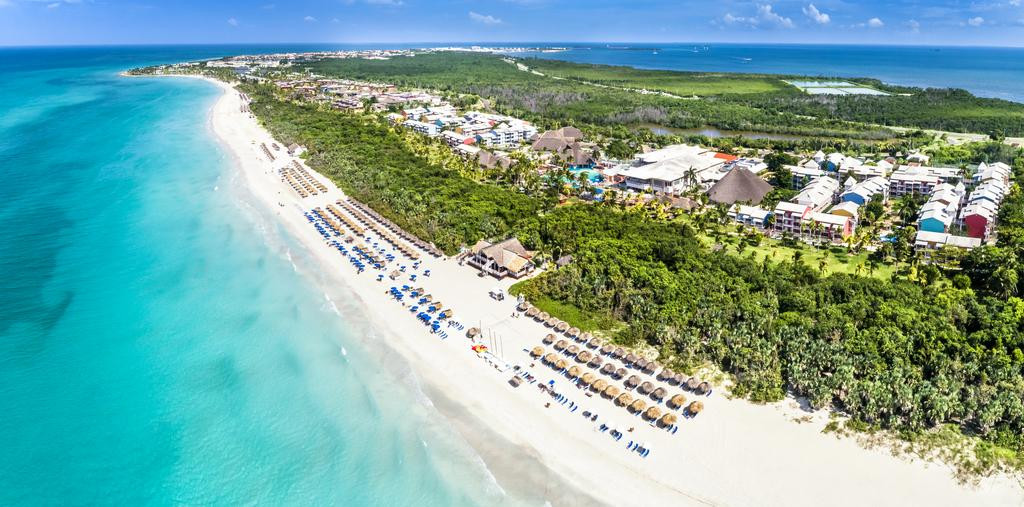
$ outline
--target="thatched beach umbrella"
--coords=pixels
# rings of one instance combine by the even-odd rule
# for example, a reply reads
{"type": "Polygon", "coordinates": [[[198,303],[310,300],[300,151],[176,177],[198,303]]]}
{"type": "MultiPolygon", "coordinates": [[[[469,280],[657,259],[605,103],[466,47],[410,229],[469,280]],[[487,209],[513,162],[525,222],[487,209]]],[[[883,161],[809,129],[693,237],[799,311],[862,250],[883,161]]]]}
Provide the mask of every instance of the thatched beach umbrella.
{"type": "Polygon", "coordinates": [[[602,393],[602,396],[608,399],[614,399],[620,394],[621,390],[617,386],[609,384],[602,393]]]}
{"type": "Polygon", "coordinates": [[[703,408],[703,403],[700,401],[693,401],[687,408],[687,413],[694,416],[702,412],[703,408]]]}
{"type": "Polygon", "coordinates": [[[642,394],[646,394],[651,393],[654,389],[654,385],[646,380],[638,387],[637,391],[642,394]]]}
{"type": "Polygon", "coordinates": [[[545,363],[552,364],[558,359],[556,355],[553,353],[549,353],[545,355],[543,359],[545,363]]]}
{"type": "Polygon", "coordinates": [[[591,353],[587,351],[581,351],[576,357],[577,361],[581,363],[585,363],[589,361],[592,357],[591,353]]]}
{"type": "Polygon", "coordinates": [[[685,379],[684,375],[680,373],[676,373],[671,380],[667,381],[672,385],[678,385],[682,384],[685,380],[685,379]]]}
{"type": "Polygon", "coordinates": [[[467,337],[471,339],[474,338],[480,334],[480,330],[475,327],[471,327],[467,332],[467,337]]]}
{"type": "Polygon", "coordinates": [[[624,377],[628,373],[626,369],[619,367],[621,368],[617,368],[614,374],[614,377],[620,379],[624,377]]]}
{"type": "Polygon", "coordinates": [[[628,393],[622,393],[615,399],[615,403],[620,406],[626,406],[633,402],[633,397],[628,393]]]}
{"type": "Polygon", "coordinates": [[[610,354],[614,351],[614,347],[612,345],[608,344],[609,345],[604,345],[600,350],[602,354],[610,354]]]}
{"type": "Polygon", "coordinates": [[[685,385],[685,387],[689,390],[695,390],[698,386],[700,382],[700,381],[693,377],[690,377],[687,381],[685,385]]]}
{"type": "Polygon", "coordinates": [[[567,363],[564,359],[559,359],[555,362],[554,366],[556,370],[562,370],[566,368],[568,364],[567,363]]]}
{"type": "Polygon", "coordinates": [[[553,327],[557,324],[557,320],[552,317],[550,317],[545,321],[544,325],[548,327],[553,327]]]}
{"type": "Polygon", "coordinates": [[[620,347],[616,348],[612,354],[613,357],[617,359],[622,358],[626,355],[626,350],[620,347]]]}
{"type": "Polygon", "coordinates": [[[642,358],[638,358],[634,363],[634,367],[642,371],[645,370],[646,366],[647,366],[648,362],[646,359],[642,358]]]}
{"type": "Polygon", "coordinates": [[[646,410],[644,414],[644,418],[648,420],[655,420],[661,417],[661,411],[657,406],[652,406],[646,410]]]}
{"type": "Polygon", "coordinates": [[[569,367],[567,374],[570,378],[575,378],[579,376],[581,370],[579,366],[574,366],[569,367]]]}
{"type": "Polygon", "coordinates": [[[589,386],[595,380],[596,376],[592,373],[588,372],[588,373],[583,374],[580,380],[583,384],[589,386]]]}
{"type": "Polygon", "coordinates": [[[610,376],[614,375],[615,369],[614,365],[611,364],[611,363],[607,363],[600,369],[600,373],[610,376]]]}
{"type": "Polygon", "coordinates": [[[661,371],[657,376],[657,380],[665,381],[672,378],[676,374],[671,370],[667,368],[661,370],[661,371]]]}
{"type": "Polygon", "coordinates": [[[566,348],[566,353],[570,355],[577,355],[579,351],[579,348],[575,345],[569,345],[567,349],[566,348]]]}
{"type": "Polygon", "coordinates": [[[555,329],[560,332],[566,332],[569,328],[569,324],[563,321],[557,321],[555,325],[555,329]]]}
{"type": "Polygon", "coordinates": [[[536,316],[539,312],[539,310],[535,307],[531,307],[525,311],[526,315],[526,316],[532,318],[536,316]]]}
{"type": "Polygon", "coordinates": [[[588,365],[592,368],[597,368],[601,366],[603,362],[603,360],[599,355],[595,354],[593,354],[593,356],[588,363],[588,365]]]}
{"type": "Polygon", "coordinates": [[[540,321],[545,321],[550,318],[549,314],[546,312],[541,312],[535,316],[535,320],[540,321]]]}
{"type": "Polygon", "coordinates": [[[673,413],[669,412],[662,416],[658,423],[658,427],[667,427],[676,424],[677,420],[677,416],[673,413]]]}
{"type": "Polygon", "coordinates": [[[581,341],[590,341],[594,339],[591,333],[587,332],[585,332],[580,335],[578,339],[581,341]]]}
{"type": "Polygon", "coordinates": [[[653,361],[649,361],[643,368],[644,373],[650,374],[654,374],[657,370],[661,368],[661,367],[658,363],[653,361]]]}
{"type": "Polygon", "coordinates": [[[543,355],[544,353],[544,348],[540,346],[535,346],[531,351],[531,356],[536,357],[534,358],[539,357],[543,355]]]}
{"type": "Polygon", "coordinates": [[[650,394],[651,398],[657,401],[661,401],[666,396],[667,392],[664,388],[658,387],[650,394]]]}
{"type": "Polygon", "coordinates": [[[638,357],[631,353],[628,353],[622,361],[628,365],[635,363],[637,361],[638,357]]]}
{"type": "Polygon", "coordinates": [[[567,331],[567,335],[572,338],[577,339],[579,339],[578,338],[580,334],[580,329],[576,327],[572,327],[567,331]]]}
{"type": "Polygon", "coordinates": [[[556,338],[554,334],[548,334],[543,338],[542,342],[549,345],[553,343],[555,339],[556,338]]]}
{"type": "Polygon", "coordinates": [[[701,382],[698,386],[696,390],[696,393],[700,395],[705,395],[709,392],[711,388],[709,383],[705,381],[706,382],[701,382]]]}
{"type": "Polygon", "coordinates": [[[631,389],[637,387],[635,386],[639,385],[640,381],[639,377],[635,375],[631,375],[625,382],[626,387],[631,389]]]}
{"type": "Polygon", "coordinates": [[[602,379],[598,379],[594,381],[591,387],[592,390],[596,392],[601,392],[609,386],[608,382],[602,379]]]}
{"type": "Polygon", "coordinates": [[[517,310],[521,312],[524,312],[529,309],[529,305],[525,302],[527,301],[521,301],[517,306],[517,310]]]}
{"type": "Polygon", "coordinates": [[[636,399],[629,405],[629,410],[634,413],[642,412],[646,407],[646,403],[640,399],[636,399]]]}
{"type": "Polygon", "coordinates": [[[555,349],[560,351],[565,349],[568,345],[568,342],[565,340],[558,340],[554,345],[555,349]]]}
{"type": "Polygon", "coordinates": [[[669,399],[667,403],[669,408],[676,409],[680,408],[684,406],[687,400],[684,394],[676,394],[669,399]]]}

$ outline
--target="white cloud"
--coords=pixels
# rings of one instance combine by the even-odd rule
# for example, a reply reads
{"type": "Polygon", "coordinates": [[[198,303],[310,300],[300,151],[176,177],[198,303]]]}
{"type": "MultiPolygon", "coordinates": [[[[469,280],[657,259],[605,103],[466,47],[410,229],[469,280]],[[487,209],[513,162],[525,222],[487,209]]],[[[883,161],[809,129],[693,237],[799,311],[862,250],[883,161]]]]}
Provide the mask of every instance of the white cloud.
{"type": "Polygon", "coordinates": [[[229,18],[228,18],[226,22],[231,26],[236,27],[240,24],[239,23],[237,19],[233,17],[229,18]]]}
{"type": "Polygon", "coordinates": [[[1009,0],[1009,4],[1012,6],[1020,6],[1022,2],[1020,1],[1022,0],[1009,0]]]}
{"type": "Polygon", "coordinates": [[[60,7],[61,4],[58,2],[55,2],[47,4],[47,8],[50,9],[55,9],[59,7],[60,7]]]}
{"type": "Polygon", "coordinates": [[[975,17],[968,19],[967,23],[969,26],[976,27],[983,25],[985,22],[984,18],[977,16],[979,17],[975,17]]]}
{"type": "Polygon", "coordinates": [[[492,25],[501,24],[502,20],[491,15],[484,15],[471,11],[467,14],[472,21],[488,25],[492,25]]]}
{"type": "Polygon", "coordinates": [[[905,25],[909,28],[912,33],[919,33],[920,31],[920,23],[917,21],[913,19],[906,21],[905,25]]]}
{"type": "Polygon", "coordinates": [[[730,13],[725,14],[722,19],[725,24],[730,25],[742,24],[747,25],[753,28],[763,27],[774,28],[784,28],[788,29],[796,27],[791,18],[782,16],[775,12],[770,4],[762,4],[758,6],[756,16],[749,17],[735,16],[730,13]]]}
{"type": "Polygon", "coordinates": [[[814,4],[810,4],[803,8],[803,13],[807,16],[813,20],[818,24],[822,25],[826,25],[830,23],[831,19],[829,15],[818,10],[814,4]]]}
{"type": "Polygon", "coordinates": [[[315,22],[318,20],[314,17],[309,15],[306,16],[302,19],[307,22],[315,22]]]}
{"type": "Polygon", "coordinates": [[[873,28],[880,28],[884,26],[884,22],[879,18],[875,17],[868,20],[867,25],[868,27],[873,28]]]}
{"type": "Polygon", "coordinates": [[[340,22],[339,18],[335,17],[336,18],[332,18],[331,21],[333,23],[340,23],[340,22]]]}

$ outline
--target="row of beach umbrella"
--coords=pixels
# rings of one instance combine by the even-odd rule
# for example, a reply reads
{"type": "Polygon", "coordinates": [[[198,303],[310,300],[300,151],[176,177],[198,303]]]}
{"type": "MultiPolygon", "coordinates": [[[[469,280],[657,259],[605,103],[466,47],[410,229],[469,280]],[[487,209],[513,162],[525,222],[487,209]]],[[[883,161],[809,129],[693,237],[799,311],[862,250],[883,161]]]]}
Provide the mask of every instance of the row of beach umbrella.
{"type": "Polygon", "coordinates": [[[352,205],[368,215],[378,222],[384,227],[394,232],[403,239],[411,242],[416,246],[426,251],[430,254],[436,257],[442,256],[443,252],[433,245],[420,239],[414,235],[407,232],[368,206],[350,197],[349,201],[352,205]]]}

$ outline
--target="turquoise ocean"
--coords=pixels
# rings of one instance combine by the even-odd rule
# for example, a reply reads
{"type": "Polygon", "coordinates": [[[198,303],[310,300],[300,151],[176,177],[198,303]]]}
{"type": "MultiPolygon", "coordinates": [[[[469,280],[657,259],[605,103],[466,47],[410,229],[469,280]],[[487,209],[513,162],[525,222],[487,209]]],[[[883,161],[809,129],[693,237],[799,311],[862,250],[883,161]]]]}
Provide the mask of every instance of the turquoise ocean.
{"type": "Polygon", "coordinates": [[[519,501],[501,489],[476,454],[421,393],[405,367],[375,350],[373,328],[360,316],[342,287],[325,292],[316,274],[302,271],[304,251],[259,210],[239,182],[233,161],[208,130],[208,112],[220,90],[199,80],[171,78],[121,78],[117,72],[136,65],[222,54],[233,48],[84,48],[0,50],[0,450],[0,505],[211,505],[264,504],[323,505],[510,505],[519,501]]]}
{"type": "MultiPolygon", "coordinates": [[[[219,92],[213,85],[183,78],[120,78],[119,71],[136,66],[234,54],[311,49],[349,49],[356,46],[149,46],[145,47],[0,48],[0,450],[0,505],[277,504],[314,505],[538,505],[556,489],[530,459],[507,447],[494,450],[490,470],[449,421],[460,421],[457,405],[423,393],[406,367],[388,354],[343,287],[330,287],[319,274],[303,268],[307,255],[240,186],[234,161],[207,128],[208,112],[219,92]]],[[[851,48],[847,61],[832,48],[715,47],[701,55],[679,44],[672,49],[579,46],[551,57],[658,68],[878,76],[906,84],[964,87],[981,94],[1021,100],[1019,50],[930,50],[894,48],[880,61],[877,48],[851,48]],[[890,77],[870,72],[890,68],[890,77]]]]}

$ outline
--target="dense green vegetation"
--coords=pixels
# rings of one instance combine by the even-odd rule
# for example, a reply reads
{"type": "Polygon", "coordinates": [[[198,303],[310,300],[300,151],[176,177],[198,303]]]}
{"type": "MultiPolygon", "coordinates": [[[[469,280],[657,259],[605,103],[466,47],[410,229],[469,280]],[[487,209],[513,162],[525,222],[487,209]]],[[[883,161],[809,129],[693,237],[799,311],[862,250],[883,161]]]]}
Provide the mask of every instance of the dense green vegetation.
{"type": "MultiPolygon", "coordinates": [[[[654,346],[663,361],[683,368],[711,361],[735,378],[734,392],[758,400],[777,400],[788,391],[807,398],[812,406],[835,408],[868,425],[911,432],[949,423],[1010,450],[1007,455],[1024,457],[1024,301],[1018,297],[1024,286],[1024,196],[1016,186],[1003,209],[1000,246],[981,248],[928,276],[894,274],[890,281],[845,274],[825,274],[796,259],[760,259],[753,250],[748,256],[712,251],[702,244],[698,232],[685,221],[657,219],[644,209],[627,209],[614,204],[564,206],[552,210],[545,200],[482,184],[418,155],[403,137],[372,118],[293,104],[274,98],[268,89],[249,86],[253,110],[281,141],[307,144],[311,166],[335,179],[342,187],[409,229],[450,249],[483,237],[500,238],[514,233],[529,246],[556,255],[573,254],[574,262],[520,285],[528,296],[589,327],[609,328],[618,343],[654,346]]],[[[1024,176],[1024,161],[1018,152],[1014,164],[1019,178],[1024,176]]]]}
{"type": "Polygon", "coordinates": [[[1024,105],[1009,101],[976,97],[964,90],[948,89],[924,89],[888,86],[876,80],[866,79],[850,80],[890,92],[894,96],[870,96],[856,95],[842,96],[808,95],[785,83],[782,79],[810,79],[802,76],[779,76],[748,74],[708,73],[643,70],[626,67],[580,64],[549,60],[529,59],[525,62],[532,68],[548,75],[613,86],[659,90],[681,95],[698,95],[713,100],[752,107],[768,113],[784,113],[862,123],[1003,135],[1024,135],[1024,105]]]}
{"type": "Polygon", "coordinates": [[[558,80],[525,72],[493,55],[458,53],[434,53],[386,60],[331,59],[309,64],[307,68],[321,75],[390,83],[402,86],[430,88],[441,91],[474,94],[492,101],[495,109],[531,120],[542,126],[552,126],[566,123],[614,126],[654,123],[681,128],[712,126],[724,129],[795,133],[816,136],[863,139],[891,139],[894,133],[882,128],[831,119],[821,120],[782,111],[769,111],[741,103],[718,100],[688,100],[595,86],[587,86],[568,80],[558,80]]]}

